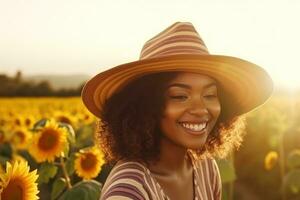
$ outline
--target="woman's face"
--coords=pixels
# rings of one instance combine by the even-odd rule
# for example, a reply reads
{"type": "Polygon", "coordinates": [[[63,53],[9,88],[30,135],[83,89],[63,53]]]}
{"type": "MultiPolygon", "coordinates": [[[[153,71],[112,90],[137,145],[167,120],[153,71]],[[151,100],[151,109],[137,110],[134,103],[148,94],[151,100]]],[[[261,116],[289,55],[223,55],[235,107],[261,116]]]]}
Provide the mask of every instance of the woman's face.
{"type": "Polygon", "coordinates": [[[185,148],[194,149],[200,149],[205,143],[209,134],[215,125],[220,114],[221,108],[218,97],[216,81],[208,76],[195,73],[179,73],[174,79],[170,81],[165,92],[165,106],[160,123],[161,130],[164,136],[163,138],[168,140],[175,144],[185,148]]]}

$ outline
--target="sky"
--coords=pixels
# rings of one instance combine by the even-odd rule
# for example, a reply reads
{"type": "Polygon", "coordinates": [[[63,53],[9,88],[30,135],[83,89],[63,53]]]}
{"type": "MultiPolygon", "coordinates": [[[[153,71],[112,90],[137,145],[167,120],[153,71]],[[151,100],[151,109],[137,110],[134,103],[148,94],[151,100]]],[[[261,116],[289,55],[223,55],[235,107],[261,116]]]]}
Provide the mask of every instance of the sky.
{"type": "Polygon", "coordinates": [[[260,65],[271,75],[276,87],[283,87],[291,89],[300,88],[300,63],[299,59],[300,35],[300,0],[180,0],[69,0],[0,0],[0,73],[14,75],[17,70],[21,70],[25,75],[44,74],[86,74],[91,76],[104,70],[120,64],[138,60],[141,48],[146,41],[177,21],[187,21],[193,24],[204,41],[211,54],[227,55],[242,58],[260,65]]]}

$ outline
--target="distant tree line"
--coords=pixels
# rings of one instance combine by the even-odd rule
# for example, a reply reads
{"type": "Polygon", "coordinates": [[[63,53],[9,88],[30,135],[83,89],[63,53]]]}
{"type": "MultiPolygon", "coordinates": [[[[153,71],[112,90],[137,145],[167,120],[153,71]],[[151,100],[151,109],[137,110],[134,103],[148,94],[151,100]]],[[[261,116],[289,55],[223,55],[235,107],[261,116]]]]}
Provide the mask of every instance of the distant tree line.
{"type": "Polygon", "coordinates": [[[36,82],[24,80],[23,81],[22,74],[19,70],[14,77],[10,77],[4,74],[0,74],[0,97],[15,97],[19,96],[24,97],[36,96],[40,97],[45,96],[80,96],[82,88],[83,88],[83,84],[77,88],[65,89],[57,89],[55,90],[48,81],[41,81],[36,83],[36,82]]]}

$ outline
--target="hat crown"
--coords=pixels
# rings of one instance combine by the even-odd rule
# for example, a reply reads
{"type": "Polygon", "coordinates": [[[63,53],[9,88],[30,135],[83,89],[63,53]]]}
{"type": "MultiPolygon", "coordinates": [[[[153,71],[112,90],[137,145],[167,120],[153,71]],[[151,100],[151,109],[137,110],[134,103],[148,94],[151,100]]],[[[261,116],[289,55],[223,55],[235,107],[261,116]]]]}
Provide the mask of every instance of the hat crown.
{"type": "Polygon", "coordinates": [[[146,42],[141,51],[140,60],[174,55],[183,54],[190,54],[205,55],[209,54],[208,50],[205,44],[192,24],[188,22],[177,22],[172,25],[164,30],[157,35],[146,42]]]}

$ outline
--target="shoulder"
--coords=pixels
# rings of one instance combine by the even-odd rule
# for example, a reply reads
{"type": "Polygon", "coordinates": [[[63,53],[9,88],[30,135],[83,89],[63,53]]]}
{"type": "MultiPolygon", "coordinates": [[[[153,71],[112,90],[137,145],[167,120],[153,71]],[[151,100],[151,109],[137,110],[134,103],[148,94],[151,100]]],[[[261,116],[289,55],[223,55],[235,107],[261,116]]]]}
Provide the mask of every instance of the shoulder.
{"type": "Polygon", "coordinates": [[[145,168],[140,163],[136,162],[118,162],[113,168],[108,177],[102,189],[101,196],[101,200],[108,199],[106,200],[121,199],[132,199],[137,200],[144,199],[148,199],[148,194],[145,181],[145,168]]]}
{"type": "Polygon", "coordinates": [[[215,179],[219,177],[220,175],[219,169],[216,160],[213,158],[204,158],[202,159],[196,160],[195,165],[196,169],[200,170],[202,174],[204,174],[208,176],[212,179],[215,179]]]}
{"type": "Polygon", "coordinates": [[[210,188],[209,191],[211,191],[212,196],[214,196],[214,199],[221,199],[222,193],[222,183],[220,174],[218,166],[216,160],[212,158],[207,158],[203,159],[196,161],[196,170],[199,175],[199,181],[201,181],[205,183],[206,187],[210,188]]]}

